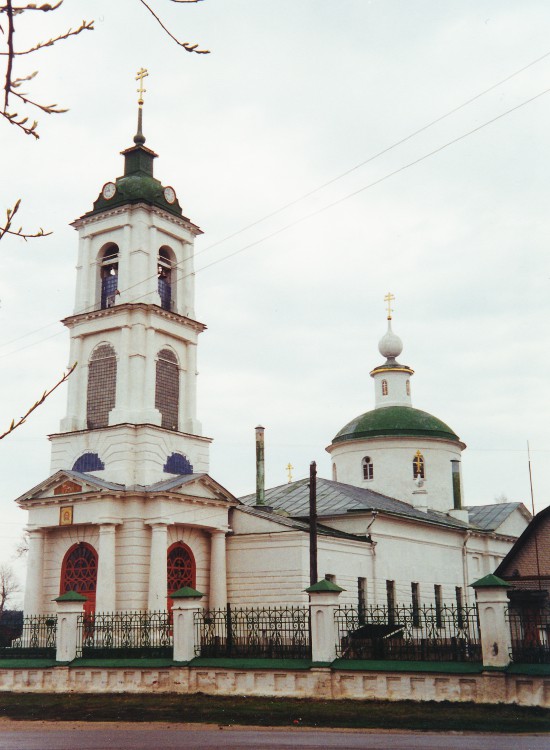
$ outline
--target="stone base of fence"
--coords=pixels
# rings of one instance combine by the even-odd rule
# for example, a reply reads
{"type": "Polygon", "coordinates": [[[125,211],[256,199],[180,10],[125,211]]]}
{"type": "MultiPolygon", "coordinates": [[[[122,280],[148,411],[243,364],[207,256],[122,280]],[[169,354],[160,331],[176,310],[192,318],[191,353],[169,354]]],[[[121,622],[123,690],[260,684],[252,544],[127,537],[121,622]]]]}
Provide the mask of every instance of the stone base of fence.
{"type": "Polygon", "coordinates": [[[355,669],[321,668],[252,668],[222,665],[170,666],[103,666],[77,665],[34,668],[14,665],[7,668],[0,667],[0,692],[67,693],[165,693],[285,697],[330,699],[439,701],[516,704],[530,706],[550,707],[550,675],[514,674],[508,672],[442,671],[363,671],[355,669]]]}

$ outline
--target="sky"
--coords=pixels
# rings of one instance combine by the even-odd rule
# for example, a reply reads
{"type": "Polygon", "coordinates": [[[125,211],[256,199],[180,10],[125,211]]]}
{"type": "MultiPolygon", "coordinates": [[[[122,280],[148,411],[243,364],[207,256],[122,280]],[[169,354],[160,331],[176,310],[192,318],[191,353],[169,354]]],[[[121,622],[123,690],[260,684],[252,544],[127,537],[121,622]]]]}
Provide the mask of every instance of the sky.
{"type": "MultiPolygon", "coordinates": [[[[16,38],[20,50],[93,18],[95,30],[17,59],[16,75],[40,72],[24,89],[40,102],[69,109],[64,115],[24,112],[39,120],[37,141],[1,121],[0,211],[21,197],[20,222],[27,229],[44,228],[51,236],[28,241],[5,237],[0,244],[0,433],[58,379],[68,364],[69,336],[59,321],[73,312],[77,234],[68,224],[91,208],[104,183],[123,174],[121,151],[131,145],[136,126],[136,70],[147,67],[144,119],[145,144],[156,151],[155,176],[175,188],[184,213],[205,232],[196,242],[196,313],[208,327],[200,338],[198,411],[204,434],[213,437],[210,474],[237,496],[255,490],[254,427],[265,425],[267,487],[285,483],[289,461],[294,479],[305,478],[314,459],[321,476],[330,477],[330,460],[325,448],[344,423],[375,406],[371,369],[383,361],[376,347],[386,328],[385,293],[394,293],[393,329],[404,341],[400,362],[413,367],[412,404],[441,418],[468,444],[462,462],[465,504],[487,504],[503,497],[531,506],[527,445],[529,441],[536,510],[550,502],[549,369],[550,40],[550,5],[543,0],[461,0],[207,0],[193,5],[151,0],[150,4],[177,38],[211,50],[209,55],[190,54],[173,42],[138,0],[70,0],[58,12],[19,15],[16,38]]],[[[13,564],[22,581],[24,563],[12,559],[26,519],[12,500],[49,476],[50,434],[58,431],[67,395],[62,386],[22,426],[0,442],[0,562],[13,564]]]]}

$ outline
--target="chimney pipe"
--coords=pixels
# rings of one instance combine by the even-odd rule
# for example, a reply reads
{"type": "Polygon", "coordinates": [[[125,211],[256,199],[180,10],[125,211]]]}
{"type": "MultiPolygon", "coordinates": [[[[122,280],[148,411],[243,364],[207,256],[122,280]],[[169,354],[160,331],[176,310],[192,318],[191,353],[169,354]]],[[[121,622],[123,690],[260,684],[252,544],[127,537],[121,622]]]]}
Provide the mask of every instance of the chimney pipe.
{"type": "Polygon", "coordinates": [[[452,472],[453,502],[455,510],[461,510],[463,506],[462,505],[461,479],[460,474],[460,461],[455,459],[456,460],[451,460],[452,472]]]}
{"type": "Polygon", "coordinates": [[[260,425],[255,428],[256,456],[256,506],[265,506],[265,473],[264,450],[264,434],[265,428],[260,425]]]}

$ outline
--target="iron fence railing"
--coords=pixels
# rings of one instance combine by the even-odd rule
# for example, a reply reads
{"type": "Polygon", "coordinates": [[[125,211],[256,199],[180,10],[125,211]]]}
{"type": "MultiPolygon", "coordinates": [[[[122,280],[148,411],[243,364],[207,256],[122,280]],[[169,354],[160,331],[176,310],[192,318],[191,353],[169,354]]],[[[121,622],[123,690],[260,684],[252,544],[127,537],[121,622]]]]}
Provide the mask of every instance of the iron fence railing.
{"type": "Polygon", "coordinates": [[[83,614],[78,617],[78,628],[77,657],[92,658],[138,658],[173,657],[173,639],[171,618],[169,612],[156,612],[138,611],[134,612],[100,613],[83,614]]]}
{"type": "Polygon", "coordinates": [[[301,606],[291,607],[278,607],[238,608],[228,605],[226,609],[204,610],[195,612],[195,652],[197,656],[219,657],[223,656],[257,658],[283,658],[306,659],[310,657],[309,608],[301,606]]]}
{"type": "Polygon", "coordinates": [[[506,616],[510,626],[512,647],[511,660],[517,663],[550,663],[550,606],[530,605],[520,607],[510,607],[507,611],[506,616]]]}
{"type": "Polygon", "coordinates": [[[412,606],[366,606],[359,612],[355,606],[338,607],[335,612],[338,635],[336,647],[338,657],[350,659],[420,661],[445,661],[482,662],[477,610],[475,606],[458,608],[454,606],[412,606]]]}
{"type": "Polygon", "coordinates": [[[0,618],[0,658],[55,658],[56,650],[57,615],[34,615],[16,618],[6,617],[0,618]]]}

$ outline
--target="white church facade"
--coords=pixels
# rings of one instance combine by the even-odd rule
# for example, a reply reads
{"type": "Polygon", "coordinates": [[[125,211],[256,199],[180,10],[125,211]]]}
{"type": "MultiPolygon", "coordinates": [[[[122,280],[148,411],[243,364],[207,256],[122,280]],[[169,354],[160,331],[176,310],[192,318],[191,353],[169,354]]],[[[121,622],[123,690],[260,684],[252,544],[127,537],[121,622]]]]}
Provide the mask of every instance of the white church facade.
{"type": "MultiPolygon", "coordinates": [[[[164,610],[170,603],[170,594],[186,585],[204,593],[204,606],[305,604],[310,581],[308,479],[265,490],[265,506],[254,495],[238,499],[209,475],[209,437],[204,436],[196,413],[197,345],[205,326],[194,318],[194,240],[202,231],[182,213],[174,188],[162,185],[153,175],[154,152],[145,146],[140,110],[134,145],[124,151],[124,175],[105,184],[92,209],[72,223],[79,235],[75,309],[64,321],[71,338],[70,361],[79,363],[69,381],[66,414],[57,433],[52,436],[51,476],[16,500],[28,513],[29,554],[24,607],[26,614],[48,612],[55,597],[72,590],[87,596],[87,611],[164,610]]],[[[520,502],[465,508],[461,490],[461,440],[443,421],[411,406],[411,368],[397,362],[403,344],[392,330],[389,308],[388,329],[378,346],[385,363],[374,368],[375,407],[342,427],[327,449],[332,461],[332,479],[317,480],[318,577],[328,576],[343,588],[341,603],[378,604],[468,602],[469,584],[496,568],[531,518],[520,502]]]]}

